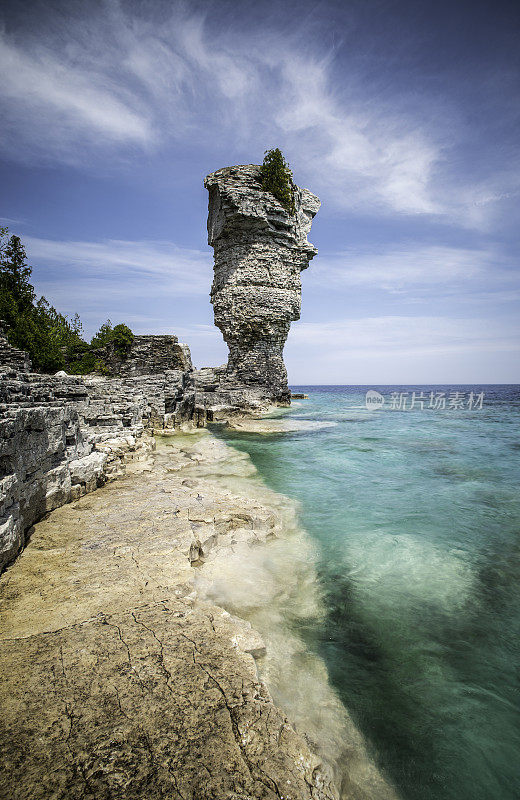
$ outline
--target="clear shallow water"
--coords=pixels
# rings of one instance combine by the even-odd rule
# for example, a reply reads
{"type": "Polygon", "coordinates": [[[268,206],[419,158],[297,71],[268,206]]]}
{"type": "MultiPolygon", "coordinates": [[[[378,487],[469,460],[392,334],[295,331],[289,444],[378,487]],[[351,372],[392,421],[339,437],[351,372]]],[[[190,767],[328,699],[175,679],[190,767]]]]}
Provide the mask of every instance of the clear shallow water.
{"type": "Polygon", "coordinates": [[[227,443],[248,453],[268,486],[300,501],[302,523],[319,547],[318,578],[327,618],[297,631],[326,661],[331,681],[371,745],[377,761],[404,797],[413,800],[514,800],[520,797],[520,744],[519,679],[520,649],[520,386],[473,387],[486,393],[482,410],[393,410],[388,406],[391,391],[462,391],[467,400],[471,387],[293,387],[310,395],[289,410],[289,418],[333,422],[335,426],[264,436],[222,431],[227,443]],[[382,410],[365,409],[365,389],[378,388],[387,400],[382,410]]]}

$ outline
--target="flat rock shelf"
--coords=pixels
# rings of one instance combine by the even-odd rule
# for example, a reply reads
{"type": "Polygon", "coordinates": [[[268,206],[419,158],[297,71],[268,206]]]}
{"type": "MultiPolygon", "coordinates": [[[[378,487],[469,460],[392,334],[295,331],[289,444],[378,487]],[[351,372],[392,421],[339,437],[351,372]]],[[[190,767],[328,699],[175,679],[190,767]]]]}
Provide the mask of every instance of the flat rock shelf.
{"type": "MultiPolygon", "coordinates": [[[[310,737],[306,739],[275,704],[258,671],[270,646],[250,624],[214,602],[211,588],[232,556],[244,557],[284,536],[284,511],[263,501],[260,489],[246,497],[233,494],[214,474],[251,476],[255,469],[247,458],[205,432],[163,438],[151,463],[136,463],[125,477],[53,512],[35,526],[26,549],[0,579],[1,768],[0,793],[1,798],[126,798],[179,798],[183,800],[266,798],[332,800],[339,797],[330,768],[310,737]]],[[[362,744],[321,672],[315,689],[336,721],[340,718],[350,751],[348,785],[340,775],[342,798],[396,797],[367,758],[362,744]]],[[[287,675],[293,683],[292,665],[287,663],[287,675]]]]}

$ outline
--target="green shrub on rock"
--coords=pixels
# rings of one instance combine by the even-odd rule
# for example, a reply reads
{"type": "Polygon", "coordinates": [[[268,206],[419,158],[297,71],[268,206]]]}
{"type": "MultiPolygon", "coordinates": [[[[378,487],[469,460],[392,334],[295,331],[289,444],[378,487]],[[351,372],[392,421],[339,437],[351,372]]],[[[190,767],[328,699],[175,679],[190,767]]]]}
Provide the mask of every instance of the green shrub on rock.
{"type": "Polygon", "coordinates": [[[294,193],[292,173],[282,153],[279,148],[266,150],[263,163],[261,167],[261,178],[263,190],[271,193],[290,214],[295,214],[294,193]]]}
{"type": "Polygon", "coordinates": [[[122,353],[126,352],[130,347],[134,339],[134,335],[129,327],[122,323],[118,324],[113,329],[109,318],[100,328],[91,341],[91,346],[94,348],[104,347],[112,342],[116,349],[122,353]]]}
{"type": "Polygon", "coordinates": [[[116,349],[122,352],[126,352],[132,344],[134,339],[134,335],[129,327],[122,323],[120,323],[114,327],[112,334],[112,340],[116,349]]]}
{"type": "Polygon", "coordinates": [[[91,373],[96,371],[96,359],[95,354],[87,350],[81,357],[69,363],[67,367],[67,373],[75,375],[82,375],[91,373]]]}

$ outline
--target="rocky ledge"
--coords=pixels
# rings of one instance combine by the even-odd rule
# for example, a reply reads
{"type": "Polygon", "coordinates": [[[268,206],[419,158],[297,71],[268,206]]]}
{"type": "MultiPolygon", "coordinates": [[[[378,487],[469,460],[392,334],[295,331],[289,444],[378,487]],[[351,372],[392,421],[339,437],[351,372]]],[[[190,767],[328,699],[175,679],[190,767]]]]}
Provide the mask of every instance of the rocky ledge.
{"type": "Polygon", "coordinates": [[[184,800],[243,800],[251,798],[298,800],[331,800],[338,797],[327,769],[274,703],[257,673],[255,662],[265,651],[265,645],[251,627],[198,595],[194,585],[212,549],[232,548],[239,540],[260,543],[280,532],[279,519],[260,503],[217,490],[208,480],[188,478],[184,467],[214,460],[214,453],[188,444],[172,449],[161,469],[131,476],[58,510],[36,525],[28,548],[0,580],[1,697],[0,748],[1,753],[0,796],[17,798],[79,800],[177,798],[184,800]]]}
{"type": "Polygon", "coordinates": [[[204,425],[205,411],[196,405],[195,389],[191,373],[172,369],[161,374],[122,378],[51,376],[0,369],[0,571],[13,560],[22,548],[32,525],[46,513],[89,492],[124,474],[128,463],[140,459],[146,459],[154,446],[153,430],[174,429],[184,425],[204,425]]]}
{"type": "Polygon", "coordinates": [[[329,685],[323,664],[282,621],[290,603],[290,617],[313,618],[321,612],[315,595],[312,553],[304,536],[294,528],[294,508],[288,500],[263,488],[249,459],[203,431],[160,439],[156,453],[144,470],[131,465],[122,479],[56,510],[36,525],[27,548],[0,579],[0,701],[3,711],[0,721],[0,796],[36,800],[87,800],[175,798],[182,800],[361,800],[397,800],[371,762],[363,741],[329,685]],[[240,608],[261,626],[261,635],[236,613],[240,608]],[[282,567],[278,580],[269,571],[274,563],[282,567]],[[242,485],[248,497],[231,489],[242,485]]]}

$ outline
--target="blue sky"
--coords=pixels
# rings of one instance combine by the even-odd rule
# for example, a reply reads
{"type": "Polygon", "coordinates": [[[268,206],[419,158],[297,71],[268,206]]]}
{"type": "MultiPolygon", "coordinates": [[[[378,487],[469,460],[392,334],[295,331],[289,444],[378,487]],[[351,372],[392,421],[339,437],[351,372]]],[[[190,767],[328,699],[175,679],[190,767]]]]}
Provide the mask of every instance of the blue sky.
{"type": "Polygon", "coordinates": [[[265,149],[279,145],[290,162],[296,182],[319,195],[323,203],[309,238],[320,249],[303,278],[302,320],[293,324],[284,355],[291,383],[483,383],[520,381],[520,272],[518,258],[520,194],[519,120],[520,100],[519,3],[500,2],[439,2],[368,0],[357,2],[132,2],[32,2],[5,4],[0,31],[1,104],[0,138],[2,219],[26,244],[37,289],[63,313],[80,313],[88,336],[107,318],[128,323],[137,333],[173,332],[190,345],[196,366],[223,364],[228,353],[213,320],[209,298],[213,254],[206,242],[207,194],[202,185],[206,173],[234,163],[260,163],[265,149]]]}

